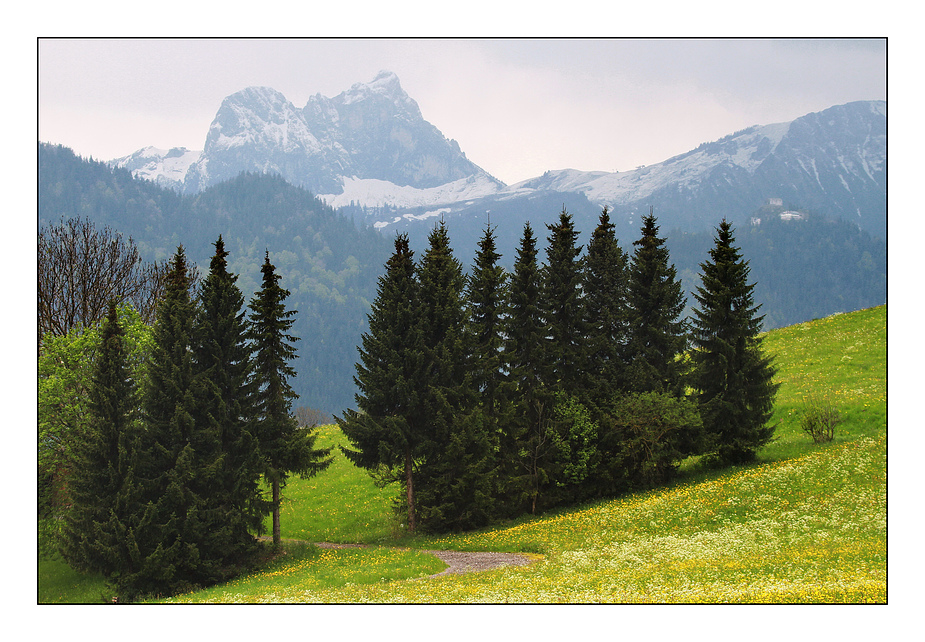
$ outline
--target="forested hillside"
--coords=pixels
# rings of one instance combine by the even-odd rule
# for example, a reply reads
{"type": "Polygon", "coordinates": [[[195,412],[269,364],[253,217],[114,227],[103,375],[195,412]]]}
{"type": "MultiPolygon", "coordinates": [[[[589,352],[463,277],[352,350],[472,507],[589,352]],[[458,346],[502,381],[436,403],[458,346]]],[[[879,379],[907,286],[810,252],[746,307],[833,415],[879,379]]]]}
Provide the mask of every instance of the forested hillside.
{"type": "Polygon", "coordinates": [[[182,243],[190,260],[203,271],[220,233],[227,248],[229,269],[240,276],[238,284],[248,300],[260,285],[260,267],[266,250],[281,276],[281,286],[291,291],[289,305],[297,312],[293,335],[300,337],[293,388],[300,397],[299,404],[333,413],[353,404],[353,361],[379,275],[392,243],[374,230],[360,227],[319,202],[309,193],[274,176],[246,174],[193,196],[183,196],[148,182],[133,179],[127,171],[110,169],[106,164],[77,158],[70,150],[59,146],[39,145],[39,224],[56,223],[62,218],[79,216],[132,237],[146,260],[166,260],[182,243]]]}
{"type": "MultiPolygon", "coordinates": [[[[887,291],[887,256],[886,243],[848,222],[809,213],[801,220],[782,220],[777,211],[763,210],[754,214],[762,222],[737,228],[736,237],[745,258],[749,261],[751,278],[755,283],[755,301],[763,305],[764,329],[768,330],[827,316],[837,312],[847,312],[885,304],[887,291]]],[[[699,285],[700,266],[712,242],[713,232],[681,233],[676,231],[668,234],[668,244],[680,276],[688,293],[699,285]]],[[[693,299],[688,295],[688,305],[693,299]]]]}
{"type": "MultiPolygon", "coordinates": [[[[245,174],[195,195],[183,196],[97,161],[82,159],[65,147],[39,144],[39,225],[79,216],[132,237],[145,260],[165,261],[182,243],[192,263],[204,267],[220,233],[229,252],[229,269],[239,275],[239,285],[247,298],[257,289],[265,250],[280,273],[283,286],[291,291],[290,305],[298,312],[294,333],[301,338],[293,387],[301,398],[299,403],[332,414],[354,405],[353,365],[377,283],[395,236],[362,226],[363,215],[354,217],[324,205],[307,192],[275,176],[245,174]]],[[[760,225],[736,225],[736,236],[750,265],[756,302],[762,304],[765,330],[886,302],[886,242],[843,220],[830,220],[811,212],[802,220],[782,221],[776,209],[747,213],[761,219],[760,225]]],[[[700,264],[706,259],[715,231],[678,232],[670,220],[659,217],[690,307],[690,292],[699,284],[700,264]]],[[[538,250],[544,251],[547,239],[546,223],[553,222],[563,204],[538,198],[529,220],[536,231],[538,250]]],[[[447,219],[453,249],[468,273],[476,248],[477,236],[456,231],[455,218],[447,219]]],[[[492,211],[491,222],[498,225],[499,248],[516,243],[525,221],[505,221],[504,211],[492,211]]],[[[618,242],[627,251],[638,236],[638,230],[617,229],[618,242]]],[[[500,264],[510,270],[515,262],[514,252],[501,250],[500,264]]],[[[579,244],[586,248],[593,229],[576,228],[579,244]]],[[[410,238],[416,259],[422,255],[425,239],[410,238]]]]}

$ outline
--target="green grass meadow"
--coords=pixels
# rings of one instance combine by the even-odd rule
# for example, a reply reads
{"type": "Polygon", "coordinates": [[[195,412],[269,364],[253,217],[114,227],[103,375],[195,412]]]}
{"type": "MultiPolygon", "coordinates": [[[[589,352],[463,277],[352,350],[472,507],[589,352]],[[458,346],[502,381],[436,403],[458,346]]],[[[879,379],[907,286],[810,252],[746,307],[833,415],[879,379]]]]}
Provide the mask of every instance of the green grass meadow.
{"type": "MultiPolygon", "coordinates": [[[[164,600],[173,603],[512,603],[885,603],[887,599],[886,470],[886,306],[808,322],[767,333],[764,348],[775,356],[780,387],[773,420],[777,425],[776,439],[759,453],[759,461],[751,466],[718,471],[703,469],[695,459],[684,463],[681,480],[668,487],[504,523],[481,531],[440,537],[408,536],[391,514],[392,488],[380,489],[338,452],[329,470],[312,480],[290,480],[281,519],[286,552],[259,571],[224,585],[164,600]],[[533,564],[470,574],[426,578],[446,567],[439,559],[423,551],[439,549],[526,552],[535,557],[533,564]],[[832,442],[816,445],[803,431],[799,422],[808,399],[826,399],[836,405],[843,419],[832,442]],[[368,548],[321,548],[299,542],[367,543],[368,548]]],[[[101,579],[81,577],[61,562],[39,561],[39,602],[93,601],[105,592],[101,579]]],[[[321,427],[319,444],[345,443],[336,426],[321,427]]]]}

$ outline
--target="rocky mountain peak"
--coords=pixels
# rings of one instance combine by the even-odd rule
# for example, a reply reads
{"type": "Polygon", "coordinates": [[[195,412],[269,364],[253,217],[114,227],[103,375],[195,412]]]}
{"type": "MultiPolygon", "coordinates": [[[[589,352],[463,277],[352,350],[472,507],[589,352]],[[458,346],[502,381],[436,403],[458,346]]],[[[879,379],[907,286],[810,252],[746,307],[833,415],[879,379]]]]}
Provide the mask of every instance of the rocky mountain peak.
{"type": "Polygon", "coordinates": [[[413,122],[423,120],[423,116],[417,103],[404,91],[396,74],[389,71],[382,71],[369,83],[356,83],[348,90],[334,98],[332,102],[342,114],[355,114],[361,110],[368,115],[376,113],[380,120],[392,118],[398,118],[413,122]]]}
{"type": "Polygon", "coordinates": [[[306,188],[317,194],[342,194],[345,178],[374,179],[417,188],[431,188],[461,179],[484,175],[484,171],[467,160],[456,142],[446,139],[438,129],[424,119],[418,105],[402,88],[397,74],[382,70],[370,83],[357,83],[332,99],[316,94],[309,99],[304,108],[298,109],[278,91],[268,87],[248,87],[224,99],[210,128],[201,158],[189,168],[183,191],[193,192],[236,176],[243,171],[278,173],[289,182],[306,188]]]}

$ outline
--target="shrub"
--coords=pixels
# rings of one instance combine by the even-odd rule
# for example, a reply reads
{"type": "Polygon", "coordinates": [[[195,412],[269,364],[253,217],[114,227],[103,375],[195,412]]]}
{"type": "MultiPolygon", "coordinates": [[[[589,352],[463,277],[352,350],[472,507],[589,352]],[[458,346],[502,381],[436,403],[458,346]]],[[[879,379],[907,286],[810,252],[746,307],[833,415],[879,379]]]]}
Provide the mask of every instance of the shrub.
{"type": "Polygon", "coordinates": [[[678,398],[665,393],[650,392],[626,395],[615,399],[603,444],[612,468],[622,468],[622,471],[611,470],[614,482],[619,483],[618,476],[623,475],[630,488],[634,489],[655,487],[670,480],[683,459],[699,452],[703,426],[696,403],[684,398],[678,398]]]}
{"type": "Polygon", "coordinates": [[[830,442],[834,437],[835,427],[841,420],[840,413],[833,403],[826,399],[821,400],[811,397],[805,404],[805,408],[801,423],[803,430],[810,435],[816,444],[830,442]]]}
{"type": "Polygon", "coordinates": [[[556,483],[561,487],[584,482],[591,472],[594,458],[597,452],[596,445],[598,427],[587,408],[574,397],[559,393],[554,411],[560,429],[553,432],[552,436],[558,455],[561,467],[561,478],[556,483]]]}

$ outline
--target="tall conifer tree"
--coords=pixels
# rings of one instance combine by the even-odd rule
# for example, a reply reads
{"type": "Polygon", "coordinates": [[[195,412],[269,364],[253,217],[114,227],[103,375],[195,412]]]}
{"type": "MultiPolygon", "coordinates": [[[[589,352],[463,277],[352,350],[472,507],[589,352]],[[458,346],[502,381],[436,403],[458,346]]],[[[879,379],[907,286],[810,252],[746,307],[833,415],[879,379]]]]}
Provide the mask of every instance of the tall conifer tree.
{"type": "Polygon", "coordinates": [[[552,449],[552,439],[549,429],[552,413],[552,395],[543,385],[545,331],[540,304],[541,292],[541,279],[537,256],[536,238],[528,221],[525,225],[518,249],[511,282],[510,299],[510,317],[504,347],[504,358],[508,366],[510,380],[512,384],[513,416],[503,427],[499,451],[502,459],[502,497],[508,511],[517,514],[526,507],[534,513],[540,502],[541,488],[548,482],[547,458],[552,449]]]}
{"type": "Polygon", "coordinates": [[[525,225],[518,250],[511,281],[508,330],[504,345],[504,358],[509,368],[510,376],[517,388],[517,396],[533,395],[542,383],[543,345],[544,330],[540,302],[540,270],[537,259],[536,238],[528,221],[525,225]]]}
{"type": "MultiPolygon", "coordinates": [[[[446,224],[441,221],[430,234],[428,239],[429,245],[422,258],[417,271],[419,286],[420,315],[427,366],[426,380],[431,390],[445,396],[448,403],[455,405],[463,392],[462,385],[468,366],[465,360],[464,332],[465,311],[463,303],[465,280],[461,264],[453,254],[446,224]]],[[[434,427],[445,420],[437,407],[432,406],[434,427]]]]}
{"type": "Polygon", "coordinates": [[[213,470],[208,504],[222,517],[200,548],[210,547],[213,555],[225,558],[229,563],[238,560],[242,561],[255,551],[256,542],[252,534],[261,532],[267,507],[263,500],[259,481],[263,472],[256,432],[255,388],[252,378],[250,347],[247,342],[248,328],[244,313],[244,297],[236,283],[237,277],[227,271],[227,255],[220,235],[210,265],[210,271],[202,284],[200,296],[201,303],[194,331],[194,368],[198,379],[196,419],[200,426],[214,435],[213,445],[217,447],[217,467],[213,470]]]}
{"type": "Polygon", "coordinates": [[[198,380],[193,367],[192,340],[196,306],[190,292],[191,276],[182,245],[169,263],[165,296],[158,306],[153,338],[154,344],[148,366],[148,384],[144,394],[143,411],[146,425],[144,451],[139,463],[144,466],[146,500],[150,503],[139,525],[133,532],[133,553],[136,563],[134,577],[124,579],[141,593],[173,593],[222,580],[223,563],[221,559],[211,557],[198,547],[207,532],[217,524],[218,517],[207,504],[212,482],[211,473],[217,464],[219,454],[217,435],[197,425],[195,419],[198,380]]]}
{"type": "Polygon", "coordinates": [[[399,234],[395,240],[395,250],[387,262],[385,274],[379,278],[377,295],[369,314],[369,331],[363,334],[354,380],[358,387],[357,410],[349,409],[337,421],[352,447],[341,449],[353,464],[373,472],[385,469],[404,489],[409,531],[416,531],[415,462],[420,460],[426,427],[421,382],[424,378],[425,361],[422,329],[419,320],[418,284],[415,279],[415,266],[407,235],[399,234]]]}
{"type": "Polygon", "coordinates": [[[117,318],[115,302],[111,302],[102,328],[100,345],[94,366],[89,393],[89,422],[74,436],[72,472],[68,480],[70,504],[63,521],[62,553],[65,559],[75,570],[101,574],[108,579],[118,576],[126,562],[113,535],[109,520],[125,524],[140,507],[126,504],[122,491],[132,483],[135,442],[137,430],[135,423],[136,394],[127,359],[123,330],[117,318]]]}
{"type": "Polygon", "coordinates": [[[429,245],[418,268],[420,311],[426,370],[420,385],[424,391],[424,408],[426,415],[425,455],[420,467],[418,491],[420,524],[430,530],[472,528],[487,523],[492,507],[492,469],[490,424],[478,406],[473,380],[472,362],[466,349],[466,311],[463,299],[465,283],[461,263],[453,256],[447,226],[441,221],[429,235],[429,245]]]}
{"type": "Polygon", "coordinates": [[[576,244],[578,235],[571,217],[564,208],[556,224],[547,226],[551,233],[548,239],[547,261],[542,270],[542,281],[541,308],[546,330],[547,339],[545,343],[545,379],[548,386],[576,395],[582,388],[581,378],[585,362],[585,329],[584,295],[581,285],[582,273],[579,257],[582,247],[576,244]]]}
{"type": "Polygon", "coordinates": [[[290,293],[279,285],[280,278],[271,262],[267,251],[261,270],[263,277],[261,290],[256,293],[249,306],[251,313],[251,335],[254,353],[254,374],[256,391],[257,432],[265,478],[272,488],[272,534],[274,547],[278,548],[281,542],[280,523],[281,493],[290,475],[295,473],[304,478],[309,478],[326,469],[331,464],[330,449],[315,449],[317,432],[309,428],[301,429],[291,413],[291,403],[296,396],[287,380],[296,373],[289,362],[297,356],[294,341],[299,339],[289,334],[295,312],[285,309],[285,300],[290,293]]]}
{"type": "Polygon", "coordinates": [[[749,267],[735,246],[732,226],[724,219],[717,230],[714,248],[710,250],[710,260],[701,264],[702,284],[693,295],[700,305],[694,312],[692,384],[696,390],[709,447],[720,464],[736,464],[753,460],[758,449],[772,438],[774,427],[766,425],[772,414],[774,396],[779,385],[772,382],[775,372],[770,358],[762,352],[760,332],[762,319],[753,298],[754,284],[748,283],[749,267]]]}
{"type": "Polygon", "coordinates": [[[501,498],[505,495],[507,482],[514,474],[510,454],[513,444],[502,447],[513,420],[513,404],[514,395],[504,351],[509,317],[509,275],[499,263],[500,255],[497,251],[494,230],[489,224],[480,240],[474,266],[467,285],[468,325],[468,348],[471,360],[470,370],[473,388],[479,397],[479,414],[473,417],[473,426],[477,420],[484,421],[484,435],[491,448],[491,464],[495,487],[491,493],[496,514],[505,513],[501,498]]]}
{"type": "Polygon", "coordinates": [[[474,387],[480,394],[483,407],[488,417],[496,417],[501,410],[502,392],[507,370],[502,349],[506,330],[508,294],[508,275],[498,262],[501,257],[496,248],[496,238],[492,228],[487,227],[480,241],[474,267],[467,284],[467,296],[471,366],[474,387]]]}
{"type": "Polygon", "coordinates": [[[629,326],[627,388],[633,392],[658,392],[680,396],[683,392],[683,373],[679,357],[686,347],[686,323],[681,317],[685,304],[682,287],[675,268],[669,261],[669,254],[664,238],[659,237],[656,219],[650,210],[650,215],[643,217],[642,237],[634,242],[635,249],[629,273],[628,297],[630,321],[629,326]]]}
{"type": "Polygon", "coordinates": [[[628,314],[626,298],[627,278],[627,256],[618,243],[606,206],[600,216],[599,223],[592,235],[584,261],[583,284],[585,295],[587,359],[585,373],[587,395],[598,406],[623,388],[625,375],[624,355],[626,350],[628,314]]]}

